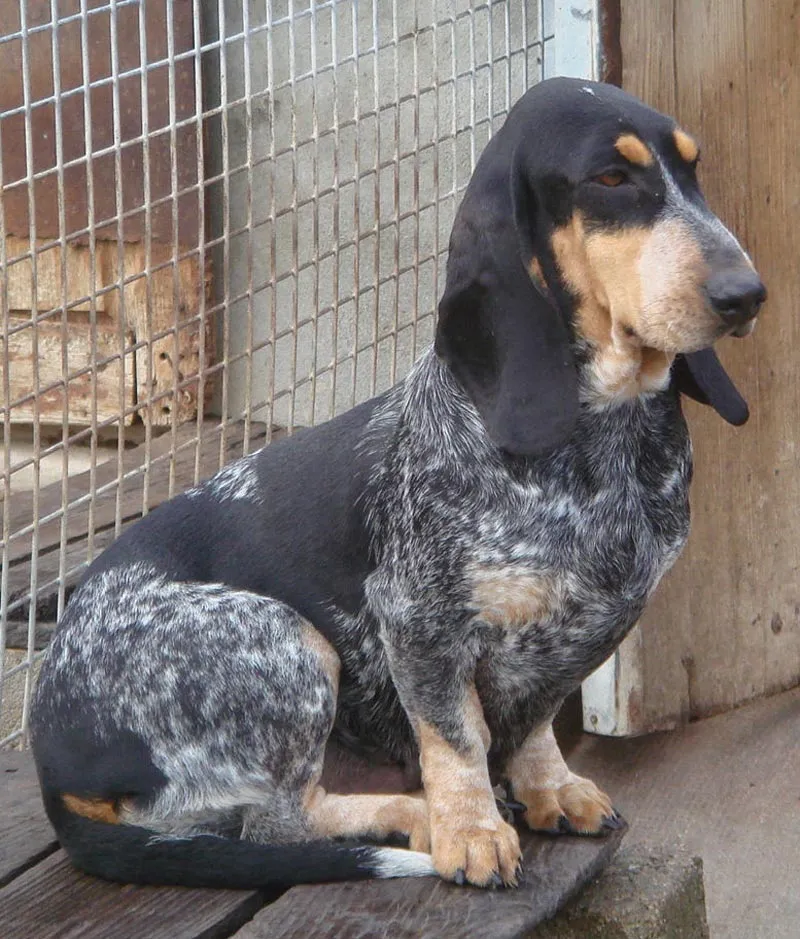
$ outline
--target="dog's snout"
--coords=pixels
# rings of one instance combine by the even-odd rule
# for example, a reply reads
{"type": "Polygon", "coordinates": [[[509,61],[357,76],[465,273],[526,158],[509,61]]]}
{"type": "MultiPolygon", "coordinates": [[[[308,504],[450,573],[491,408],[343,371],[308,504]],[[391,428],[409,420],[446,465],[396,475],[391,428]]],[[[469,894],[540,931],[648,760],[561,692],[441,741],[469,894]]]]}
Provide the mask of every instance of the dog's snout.
{"type": "Polygon", "coordinates": [[[753,319],[757,314],[761,305],[766,298],[766,288],[755,271],[745,269],[743,270],[725,271],[713,274],[706,283],[706,291],[713,308],[725,323],[733,327],[742,325],[753,319]]]}

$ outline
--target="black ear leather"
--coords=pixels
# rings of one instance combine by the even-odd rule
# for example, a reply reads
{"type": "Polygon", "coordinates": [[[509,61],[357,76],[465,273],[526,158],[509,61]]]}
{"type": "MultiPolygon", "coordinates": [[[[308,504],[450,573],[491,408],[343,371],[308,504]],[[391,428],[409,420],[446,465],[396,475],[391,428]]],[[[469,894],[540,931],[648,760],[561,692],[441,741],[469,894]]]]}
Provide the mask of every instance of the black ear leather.
{"type": "Polygon", "coordinates": [[[677,355],[672,368],[672,378],[678,391],[701,403],[712,407],[729,423],[735,426],[742,426],[749,419],[749,410],[747,404],[725,371],[713,348],[708,348],[696,352],[677,355]]]}
{"type": "Polygon", "coordinates": [[[570,436],[578,416],[578,382],[567,329],[556,304],[534,285],[526,267],[536,240],[533,230],[535,211],[528,196],[520,207],[520,181],[494,178],[489,179],[496,186],[507,186],[502,199],[504,211],[497,211],[496,193],[468,192],[451,237],[446,286],[439,308],[435,347],[476,406],[495,445],[514,455],[539,456],[562,443],[570,436]]]}

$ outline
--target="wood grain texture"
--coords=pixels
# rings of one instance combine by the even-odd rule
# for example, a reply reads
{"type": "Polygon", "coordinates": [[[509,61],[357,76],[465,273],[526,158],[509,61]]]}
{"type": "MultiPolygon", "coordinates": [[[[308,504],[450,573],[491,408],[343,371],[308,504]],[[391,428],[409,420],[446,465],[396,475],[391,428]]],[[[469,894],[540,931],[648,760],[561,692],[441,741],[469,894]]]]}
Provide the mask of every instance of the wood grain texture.
{"type": "MultiPolygon", "coordinates": [[[[201,271],[198,254],[192,254],[177,261],[172,247],[151,242],[149,252],[144,242],[125,246],[121,266],[116,243],[105,243],[98,248],[108,285],[124,283],[124,306],[119,287],[107,294],[106,308],[114,322],[123,320],[136,341],[135,372],[138,412],[142,420],[154,426],[167,426],[195,418],[200,390],[199,375],[205,372],[214,359],[214,340],[213,317],[199,320],[203,298],[210,288],[210,266],[201,271]],[[203,358],[200,357],[201,330],[204,334],[203,358]]],[[[207,404],[213,390],[213,376],[206,378],[202,390],[207,404]]]]}
{"type": "MultiPolygon", "coordinates": [[[[71,310],[87,312],[92,308],[88,298],[102,286],[98,276],[99,272],[96,266],[93,275],[89,248],[68,242],[63,248],[39,237],[35,243],[36,265],[35,291],[30,253],[31,239],[7,236],[5,246],[7,265],[7,301],[9,310],[29,310],[47,311],[67,304],[71,310]],[[62,280],[64,258],[66,262],[66,297],[62,280]]],[[[94,307],[99,313],[105,310],[105,294],[96,296],[94,307]]]]}
{"type": "MultiPolygon", "coordinates": [[[[46,817],[42,803],[34,765],[30,753],[10,752],[0,752],[0,888],[37,861],[56,850],[57,844],[54,832],[46,817]]],[[[0,923],[4,922],[0,913],[0,923]]],[[[0,934],[5,934],[2,927],[0,934]]]]}
{"type": "Polygon", "coordinates": [[[796,66],[796,48],[800,27],[800,1],[780,0],[766,6],[756,0],[697,3],[692,0],[622,0],[623,87],[671,114],[702,144],[701,179],[710,205],[740,237],[766,282],[770,295],[754,337],[742,342],[724,341],[718,351],[731,375],[750,403],[752,418],[743,429],[730,428],[709,410],[688,402],[686,408],[695,447],[696,472],[692,490],[692,532],[683,556],[658,590],[643,619],[642,659],[643,683],[639,732],[728,709],[750,698],[790,687],[800,682],[800,527],[797,523],[800,483],[796,453],[800,440],[800,384],[797,360],[800,296],[796,267],[800,249],[800,169],[795,152],[800,130],[800,73],[796,66]]]}
{"type": "Polygon", "coordinates": [[[105,939],[111,936],[117,939],[219,939],[229,936],[261,907],[264,898],[256,891],[228,891],[182,888],[161,888],[111,884],[79,873],[72,867],[63,851],[59,850],[0,890],[0,917],[3,939],[105,939]]]}
{"type": "MultiPolygon", "coordinates": [[[[122,245],[105,241],[97,243],[93,278],[87,249],[71,244],[62,252],[60,246],[37,252],[37,275],[34,289],[29,258],[10,265],[8,290],[10,331],[7,351],[0,339],[0,364],[9,361],[10,402],[0,399],[2,407],[10,403],[12,423],[61,424],[66,405],[71,425],[90,424],[94,407],[99,421],[110,420],[127,410],[122,420],[128,425],[137,417],[154,427],[189,421],[197,414],[199,394],[209,402],[215,377],[206,377],[201,391],[200,379],[214,359],[213,316],[199,317],[210,285],[210,265],[201,271],[199,256],[193,252],[177,259],[172,246],[151,242],[122,245]],[[94,329],[86,296],[100,291],[94,329]],[[52,315],[33,324],[30,310],[53,311],[52,315]],[[38,346],[38,385],[34,365],[34,330],[38,346]],[[31,392],[42,389],[35,411],[31,392]],[[62,283],[62,263],[66,268],[66,295],[62,283]],[[93,396],[92,372],[96,372],[97,394],[93,396]],[[60,308],[76,301],[63,318],[60,308]],[[119,394],[122,371],[124,393],[119,394]],[[64,349],[66,353],[66,394],[65,385],[64,349]]],[[[9,237],[7,247],[13,258],[24,258],[30,250],[29,240],[9,237]]]]}
{"type": "MultiPolygon", "coordinates": [[[[26,0],[28,57],[31,103],[32,162],[35,173],[42,174],[34,184],[34,221],[38,238],[59,238],[59,212],[55,107],[45,100],[54,94],[53,42],[57,42],[61,99],[65,232],[81,232],[80,239],[86,244],[88,224],[97,225],[97,238],[118,239],[116,192],[118,181],[125,217],[121,226],[123,242],[140,241],[148,235],[144,206],[144,165],[148,166],[151,203],[150,234],[155,241],[197,246],[199,232],[199,193],[190,190],[177,198],[177,234],[173,229],[172,167],[174,162],[180,192],[197,183],[197,136],[193,56],[181,57],[174,65],[174,104],[176,123],[187,122],[170,133],[170,110],[167,19],[170,15],[175,56],[192,51],[194,40],[192,4],[152,0],[146,4],[122,5],[116,11],[118,87],[119,138],[123,144],[119,182],[113,148],[115,128],[111,44],[112,10],[108,0],[89,0],[87,6],[93,12],[86,18],[87,50],[82,50],[79,0],[62,0],[58,6],[59,17],[72,16],[55,30],[44,28],[51,23],[51,0],[26,0]],[[91,137],[94,213],[89,219],[84,108],[83,55],[89,57],[91,137]],[[147,66],[146,112],[150,138],[146,150],[142,142],[142,91],[139,70],[143,58],[147,66]],[[146,48],[140,56],[139,11],[145,15],[146,48]]],[[[24,112],[4,117],[0,157],[3,167],[5,232],[26,237],[30,231],[25,126],[24,112]]],[[[22,40],[16,37],[4,43],[0,66],[0,113],[22,107],[24,101],[22,40]]],[[[20,30],[19,0],[0,0],[0,21],[5,35],[20,30]]]]}
{"type": "Polygon", "coordinates": [[[522,836],[525,872],[517,889],[492,891],[452,886],[432,878],[294,888],[255,916],[237,935],[236,939],[323,939],[378,939],[464,939],[523,939],[541,921],[551,916],[570,896],[608,863],[625,833],[620,830],[603,839],[535,836],[522,836]]]}
{"type": "Polygon", "coordinates": [[[0,382],[4,382],[6,367],[8,371],[10,397],[8,403],[0,396],[0,406],[10,405],[11,423],[61,424],[66,406],[71,424],[82,425],[91,423],[93,411],[100,422],[113,419],[125,411],[124,424],[130,424],[135,416],[132,410],[136,400],[133,345],[133,333],[125,332],[123,349],[117,325],[106,316],[99,317],[94,330],[90,325],[88,314],[79,312],[69,314],[64,327],[60,312],[33,325],[29,313],[11,313],[8,320],[11,332],[7,344],[0,336],[0,382]],[[63,355],[67,361],[67,382],[63,381],[63,355]],[[34,364],[38,360],[38,380],[34,364]],[[34,358],[34,337],[37,354],[34,358]],[[92,381],[96,372],[96,386],[92,381]]]}

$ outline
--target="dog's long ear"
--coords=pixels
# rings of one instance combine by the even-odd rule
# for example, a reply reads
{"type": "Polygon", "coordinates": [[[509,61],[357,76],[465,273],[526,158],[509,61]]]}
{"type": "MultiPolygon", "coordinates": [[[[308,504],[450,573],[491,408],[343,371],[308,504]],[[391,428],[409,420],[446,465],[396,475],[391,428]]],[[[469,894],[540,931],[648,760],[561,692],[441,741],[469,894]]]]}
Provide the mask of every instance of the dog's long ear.
{"type": "Polygon", "coordinates": [[[494,445],[514,455],[539,456],[563,442],[571,433],[578,415],[578,382],[566,326],[554,301],[535,285],[525,266],[533,256],[536,208],[524,182],[512,170],[512,179],[500,180],[490,176],[485,189],[504,184],[510,187],[499,201],[494,191],[468,191],[451,237],[446,286],[439,308],[435,348],[477,407],[494,445]],[[507,210],[498,211],[498,200],[507,210]]]}
{"type": "Polygon", "coordinates": [[[713,349],[709,348],[697,352],[681,354],[676,357],[672,370],[672,376],[678,391],[703,404],[711,406],[729,423],[735,426],[742,426],[749,419],[749,410],[746,402],[734,385],[713,349]]]}

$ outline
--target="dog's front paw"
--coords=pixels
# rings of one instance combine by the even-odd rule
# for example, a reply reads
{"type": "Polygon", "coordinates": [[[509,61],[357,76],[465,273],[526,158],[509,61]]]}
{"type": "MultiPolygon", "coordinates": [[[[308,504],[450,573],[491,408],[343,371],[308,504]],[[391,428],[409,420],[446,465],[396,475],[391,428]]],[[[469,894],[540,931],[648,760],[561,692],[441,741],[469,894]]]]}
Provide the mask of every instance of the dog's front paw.
{"type": "Polygon", "coordinates": [[[514,797],[526,807],[523,816],[526,823],[532,830],[553,833],[569,833],[589,835],[601,834],[608,830],[619,828],[623,823],[607,795],[590,780],[571,773],[568,781],[556,788],[514,788],[514,797]]]}
{"type": "Polygon", "coordinates": [[[500,817],[492,798],[480,813],[467,812],[455,805],[452,810],[437,814],[431,821],[432,854],[434,865],[441,878],[460,884],[468,883],[480,887],[516,886],[521,859],[519,838],[515,829],[500,817]]]}

